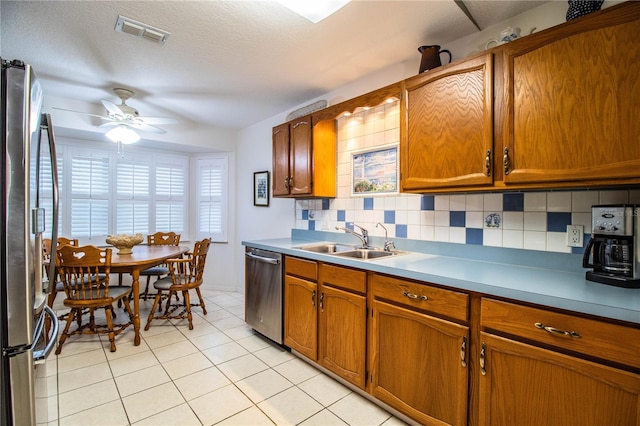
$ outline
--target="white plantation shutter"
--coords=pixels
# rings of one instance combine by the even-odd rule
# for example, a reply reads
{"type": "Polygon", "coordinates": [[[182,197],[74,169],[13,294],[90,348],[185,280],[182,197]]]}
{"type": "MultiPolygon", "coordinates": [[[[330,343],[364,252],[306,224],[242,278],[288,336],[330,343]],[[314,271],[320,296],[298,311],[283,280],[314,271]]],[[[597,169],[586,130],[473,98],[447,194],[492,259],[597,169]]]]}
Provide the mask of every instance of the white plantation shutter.
{"type": "Polygon", "coordinates": [[[171,231],[182,234],[185,228],[185,200],[186,170],[184,165],[159,164],[156,168],[155,185],[156,208],[155,213],[155,230],[165,232],[171,231]]]}
{"type": "Polygon", "coordinates": [[[93,239],[106,236],[109,232],[109,160],[108,156],[79,155],[71,155],[71,166],[68,170],[71,174],[71,230],[70,234],[75,238],[93,239]]]}
{"type": "MultiPolygon", "coordinates": [[[[61,206],[60,211],[62,219],[59,223],[59,235],[81,239],[82,244],[105,244],[104,239],[108,234],[131,233],[140,233],[144,235],[160,231],[164,232],[171,231],[182,234],[185,241],[192,237],[197,229],[189,229],[189,186],[190,180],[188,156],[161,151],[129,150],[124,158],[119,158],[115,149],[109,149],[58,143],[58,162],[61,206]],[[62,178],[63,169],[67,175],[62,178]]],[[[44,201],[46,209],[51,203],[51,194],[44,201]]],[[[43,170],[43,176],[48,176],[48,171],[43,170]]]]}
{"type": "Polygon", "coordinates": [[[123,233],[134,234],[136,233],[149,234],[149,223],[150,207],[149,203],[150,175],[150,165],[137,162],[118,160],[116,179],[117,195],[116,224],[116,233],[120,234],[123,233]]]}
{"type": "Polygon", "coordinates": [[[213,158],[199,159],[197,168],[198,172],[198,185],[197,198],[198,214],[197,218],[198,228],[198,239],[211,237],[213,241],[220,242],[227,242],[227,188],[228,184],[227,179],[227,157],[213,158]]]}

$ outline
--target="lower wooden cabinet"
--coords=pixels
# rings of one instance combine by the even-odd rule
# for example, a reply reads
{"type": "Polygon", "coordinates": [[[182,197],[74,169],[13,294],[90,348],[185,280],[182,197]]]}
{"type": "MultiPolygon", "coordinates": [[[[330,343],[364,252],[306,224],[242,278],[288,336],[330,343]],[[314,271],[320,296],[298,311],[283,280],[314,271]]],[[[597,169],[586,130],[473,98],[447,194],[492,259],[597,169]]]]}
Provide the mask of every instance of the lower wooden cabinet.
{"type": "Polygon", "coordinates": [[[640,426],[640,376],[632,373],[483,332],[481,336],[481,353],[479,359],[481,370],[479,393],[480,405],[479,409],[480,425],[504,426],[521,425],[561,425],[565,426],[604,425],[640,426]]]}
{"type": "Polygon", "coordinates": [[[322,285],[320,290],[319,313],[319,363],[329,370],[358,387],[364,390],[366,375],[365,371],[366,361],[366,300],[364,296],[355,294],[329,286],[322,285]]]}
{"type": "Polygon", "coordinates": [[[467,425],[468,389],[468,351],[469,331],[468,327],[432,316],[425,313],[376,299],[375,292],[370,321],[370,354],[371,382],[369,386],[370,393],[377,398],[425,425],[467,425]]]}
{"type": "Polygon", "coordinates": [[[317,262],[286,256],[285,261],[284,290],[284,344],[305,356],[315,361],[317,357],[317,284],[317,262]]]}
{"type": "Polygon", "coordinates": [[[426,425],[567,426],[640,425],[640,328],[635,325],[617,323],[564,311],[456,291],[427,283],[341,266],[286,256],[284,281],[285,295],[285,345],[418,423],[426,425]]]}

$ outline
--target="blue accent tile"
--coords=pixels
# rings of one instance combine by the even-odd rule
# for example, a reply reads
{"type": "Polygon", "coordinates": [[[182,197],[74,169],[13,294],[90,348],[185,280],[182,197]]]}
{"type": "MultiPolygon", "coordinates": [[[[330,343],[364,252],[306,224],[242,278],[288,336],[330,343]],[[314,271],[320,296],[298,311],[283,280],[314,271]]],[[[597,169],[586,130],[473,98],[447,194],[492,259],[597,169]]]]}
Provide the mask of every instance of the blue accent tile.
{"type": "Polygon", "coordinates": [[[349,222],[345,224],[345,226],[347,229],[354,230],[354,226],[353,222],[349,222]]]}
{"type": "Polygon", "coordinates": [[[483,243],[483,229],[473,228],[466,228],[466,244],[482,245],[483,243]]]}
{"type": "Polygon", "coordinates": [[[450,211],[450,226],[453,227],[465,227],[466,225],[466,212],[464,211],[450,211]]]}
{"type": "Polygon", "coordinates": [[[567,212],[547,212],[547,232],[566,232],[567,225],[571,224],[571,213],[567,212]]]}
{"type": "Polygon", "coordinates": [[[405,225],[397,224],[396,227],[395,233],[396,237],[401,238],[407,238],[407,225],[405,225]]]}
{"type": "Polygon", "coordinates": [[[524,193],[508,193],[503,195],[503,211],[524,211],[524,193]]]}
{"type": "Polygon", "coordinates": [[[346,214],[345,210],[337,210],[337,221],[345,221],[346,214]]]}
{"type": "Polygon", "coordinates": [[[364,205],[364,210],[373,210],[374,206],[374,199],[372,198],[365,198],[363,199],[364,205]]]}
{"type": "Polygon", "coordinates": [[[330,199],[322,199],[322,210],[329,210],[330,208],[330,199]]]}
{"type": "Polygon", "coordinates": [[[308,230],[312,230],[311,231],[315,230],[315,220],[309,220],[308,225],[308,230]]]}
{"type": "Polygon", "coordinates": [[[308,220],[309,218],[309,210],[305,209],[303,209],[302,212],[302,220],[308,220]]]}
{"type": "Polygon", "coordinates": [[[421,210],[435,210],[435,196],[431,195],[423,195],[421,199],[421,210]]]}
{"type": "Polygon", "coordinates": [[[384,213],[384,223],[395,224],[395,210],[385,210],[384,213]]]}

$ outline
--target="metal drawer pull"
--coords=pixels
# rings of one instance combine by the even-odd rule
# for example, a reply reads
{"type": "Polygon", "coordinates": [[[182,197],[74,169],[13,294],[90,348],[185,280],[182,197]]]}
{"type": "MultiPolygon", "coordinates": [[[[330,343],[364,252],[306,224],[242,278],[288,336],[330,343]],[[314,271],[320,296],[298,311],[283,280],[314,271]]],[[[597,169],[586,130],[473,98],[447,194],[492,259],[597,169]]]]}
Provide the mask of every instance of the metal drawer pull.
{"type": "Polygon", "coordinates": [[[461,354],[460,352],[461,358],[461,363],[462,367],[466,367],[467,363],[466,362],[466,345],[467,341],[466,337],[463,337],[461,348],[461,354]]]}
{"type": "Polygon", "coordinates": [[[403,295],[411,299],[419,299],[424,301],[428,300],[428,297],[423,295],[419,295],[411,293],[410,294],[407,290],[403,291],[403,295]]]}
{"type": "Polygon", "coordinates": [[[534,324],[536,328],[541,329],[553,334],[564,335],[565,335],[569,336],[573,338],[581,338],[582,336],[578,333],[574,331],[568,331],[562,330],[549,326],[545,326],[544,324],[540,323],[536,323],[534,324]]]}

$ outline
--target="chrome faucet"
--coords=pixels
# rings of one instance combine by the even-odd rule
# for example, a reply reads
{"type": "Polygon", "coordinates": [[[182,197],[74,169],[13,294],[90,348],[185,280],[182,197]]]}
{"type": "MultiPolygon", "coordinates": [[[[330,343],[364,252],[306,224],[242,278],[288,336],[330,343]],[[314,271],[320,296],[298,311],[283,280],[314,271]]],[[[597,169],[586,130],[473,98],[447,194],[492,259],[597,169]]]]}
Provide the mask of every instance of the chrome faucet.
{"type": "Polygon", "coordinates": [[[342,230],[346,232],[359,238],[362,244],[362,248],[369,248],[368,232],[367,230],[358,225],[354,223],[353,225],[361,230],[361,234],[360,234],[353,230],[345,227],[341,227],[337,226],[334,228],[337,230],[342,230]]]}
{"type": "Polygon", "coordinates": [[[395,245],[393,241],[389,239],[388,240],[388,235],[386,227],[379,222],[376,225],[376,229],[377,227],[381,227],[384,229],[385,233],[384,251],[390,251],[393,249],[395,249],[395,245]]]}

